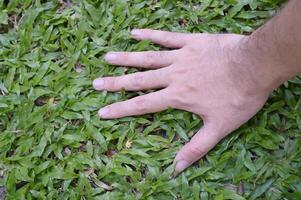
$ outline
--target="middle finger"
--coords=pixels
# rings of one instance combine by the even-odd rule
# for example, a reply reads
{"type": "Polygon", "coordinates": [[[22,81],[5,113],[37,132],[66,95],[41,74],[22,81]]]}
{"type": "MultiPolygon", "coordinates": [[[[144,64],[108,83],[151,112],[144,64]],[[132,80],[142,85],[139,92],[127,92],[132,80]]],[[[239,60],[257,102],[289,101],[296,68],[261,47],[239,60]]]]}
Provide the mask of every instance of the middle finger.
{"type": "Polygon", "coordinates": [[[128,91],[135,91],[151,89],[163,88],[168,86],[170,81],[169,80],[169,74],[168,69],[170,68],[162,68],[160,69],[147,71],[145,72],[138,72],[126,75],[115,77],[106,77],[95,79],[93,82],[93,87],[97,90],[118,91],[122,89],[124,89],[128,91]]]}
{"type": "Polygon", "coordinates": [[[168,66],[172,64],[176,55],[178,51],[179,50],[174,50],[170,51],[156,51],[134,52],[109,52],[105,57],[105,59],[108,63],[116,65],[128,66],[146,68],[159,68],[168,66]]]}

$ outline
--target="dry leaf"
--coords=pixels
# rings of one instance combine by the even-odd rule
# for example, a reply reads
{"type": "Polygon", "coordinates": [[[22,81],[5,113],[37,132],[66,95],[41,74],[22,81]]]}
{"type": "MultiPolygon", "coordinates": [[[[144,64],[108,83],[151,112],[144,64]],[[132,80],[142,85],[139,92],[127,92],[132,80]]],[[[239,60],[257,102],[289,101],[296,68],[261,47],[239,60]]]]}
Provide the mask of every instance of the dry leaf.
{"type": "Polygon", "coordinates": [[[101,181],[96,179],[92,179],[95,184],[99,187],[105,189],[103,190],[108,190],[109,191],[115,189],[113,187],[101,181]]]}
{"type": "Polygon", "coordinates": [[[131,148],[132,146],[132,141],[131,140],[127,140],[125,145],[127,149],[128,148],[131,148]]]}

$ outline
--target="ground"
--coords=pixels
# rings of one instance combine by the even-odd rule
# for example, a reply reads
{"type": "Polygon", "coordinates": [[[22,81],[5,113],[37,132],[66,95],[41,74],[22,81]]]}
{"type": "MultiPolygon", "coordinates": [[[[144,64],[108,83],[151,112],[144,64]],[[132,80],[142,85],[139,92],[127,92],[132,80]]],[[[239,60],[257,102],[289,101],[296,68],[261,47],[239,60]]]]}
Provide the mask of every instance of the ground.
{"type": "Polygon", "coordinates": [[[135,117],[129,117],[117,120],[100,120],[97,116],[97,110],[104,105],[129,98],[143,93],[118,92],[114,93],[93,91],[91,81],[98,76],[119,75],[136,71],[137,69],[117,67],[108,65],[102,59],[105,53],[112,50],[160,50],[159,46],[154,45],[147,41],[137,42],[130,38],[130,30],[134,28],[150,28],[183,32],[234,33],[249,34],[275,14],[283,2],[279,0],[214,0],[184,1],[166,0],[160,1],[130,0],[66,1],[58,0],[0,0],[0,199],[4,198],[4,192],[7,199],[170,199],[218,199],[301,199],[301,97],[301,79],[297,77],[289,81],[272,93],[264,108],[252,119],[220,143],[205,157],[176,178],[171,178],[174,157],[177,151],[193,134],[201,125],[201,120],[191,113],[175,110],[135,117]]]}

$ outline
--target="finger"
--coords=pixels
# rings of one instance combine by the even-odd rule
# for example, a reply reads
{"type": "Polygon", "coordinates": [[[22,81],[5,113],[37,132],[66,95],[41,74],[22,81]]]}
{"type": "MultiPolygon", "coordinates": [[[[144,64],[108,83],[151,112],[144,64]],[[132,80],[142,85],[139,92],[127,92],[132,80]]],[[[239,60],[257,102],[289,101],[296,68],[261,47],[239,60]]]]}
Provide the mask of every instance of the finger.
{"type": "Polygon", "coordinates": [[[107,54],[106,53],[105,59],[108,63],[116,65],[128,66],[146,68],[156,68],[165,67],[172,64],[173,63],[173,59],[175,56],[176,50],[174,51],[157,51],[135,52],[111,52],[107,54]]]}
{"type": "Polygon", "coordinates": [[[122,89],[124,89],[128,91],[135,91],[151,89],[162,88],[167,87],[169,83],[168,74],[166,67],[161,69],[154,70],[143,72],[138,72],[126,75],[115,77],[107,77],[95,79],[93,82],[93,87],[97,90],[118,91],[122,89]]]}
{"type": "Polygon", "coordinates": [[[175,48],[180,48],[186,45],[188,41],[192,38],[192,34],[163,31],[148,29],[133,29],[131,33],[134,38],[138,40],[150,40],[155,43],[162,45],[166,47],[175,48]]]}
{"type": "Polygon", "coordinates": [[[140,115],[148,113],[158,112],[164,110],[168,108],[167,93],[168,95],[167,89],[164,89],[159,91],[136,97],[132,99],[125,101],[112,104],[101,109],[100,109],[98,113],[101,118],[108,119],[119,118],[127,116],[138,115],[140,115]]]}
{"type": "Polygon", "coordinates": [[[189,142],[183,146],[177,154],[175,158],[176,165],[174,173],[174,176],[176,176],[192,164],[197,161],[205,155],[206,155],[208,151],[212,149],[222,138],[221,134],[215,130],[212,126],[203,126],[189,142]]]}

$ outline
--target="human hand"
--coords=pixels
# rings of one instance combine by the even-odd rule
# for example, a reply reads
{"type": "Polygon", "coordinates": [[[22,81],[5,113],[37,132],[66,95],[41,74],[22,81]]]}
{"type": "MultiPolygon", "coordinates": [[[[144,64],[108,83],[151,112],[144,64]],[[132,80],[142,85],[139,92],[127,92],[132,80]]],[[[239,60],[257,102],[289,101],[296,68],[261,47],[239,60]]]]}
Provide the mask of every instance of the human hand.
{"type": "Polygon", "coordinates": [[[135,52],[110,52],[104,57],[109,64],[138,67],[152,69],[148,71],[135,73],[117,77],[105,77],[94,80],[93,85],[96,90],[117,91],[123,89],[130,91],[136,91],[156,88],[161,90],[154,92],[125,101],[109,105],[99,110],[100,118],[108,119],[157,112],[170,108],[181,109],[195,113],[203,119],[204,125],[193,137],[177,154],[175,159],[176,163],[175,174],[179,173],[201,158],[223,138],[248,120],[259,111],[267,99],[270,91],[257,84],[253,66],[241,52],[241,44],[247,40],[247,36],[232,34],[194,34],[176,33],[145,29],[137,29],[132,31],[132,36],[138,40],[149,40],[153,42],[177,50],[163,51],[135,52]]]}

